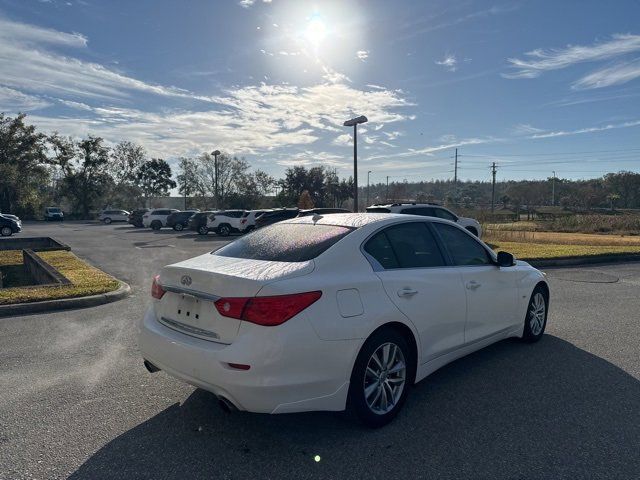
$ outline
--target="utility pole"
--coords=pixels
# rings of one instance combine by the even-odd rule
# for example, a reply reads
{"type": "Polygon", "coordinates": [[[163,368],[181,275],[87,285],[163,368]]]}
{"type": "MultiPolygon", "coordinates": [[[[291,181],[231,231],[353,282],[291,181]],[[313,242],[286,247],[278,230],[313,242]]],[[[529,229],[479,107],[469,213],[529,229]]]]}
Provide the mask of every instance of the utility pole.
{"type": "Polygon", "coordinates": [[[552,206],[555,206],[555,186],[556,172],[554,171],[552,171],[553,175],[552,180],[552,206]]]}
{"type": "Polygon", "coordinates": [[[370,173],[373,171],[368,171],[367,174],[367,206],[371,205],[370,204],[370,173]]]}
{"type": "Polygon", "coordinates": [[[359,211],[358,196],[358,188],[357,165],[357,124],[353,124],[354,146],[354,207],[353,211],[357,213],[359,211]]]}
{"type": "Polygon", "coordinates": [[[388,202],[389,196],[389,177],[387,174],[386,179],[386,194],[385,201],[388,202]]]}
{"type": "Polygon", "coordinates": [[[491,167],[492,171],[492,195],[491,208],[491,212],[493,213],[495,209],[495,192],[496,172],[496,166],[495,162],[493,162],[491,167]]]}
{"type": "Polygon", "coordinates": [[[454,191],[457,186],[457,181],[458,161],[458,150],[456,147],[455,152],[454,172],[454,191]]]}

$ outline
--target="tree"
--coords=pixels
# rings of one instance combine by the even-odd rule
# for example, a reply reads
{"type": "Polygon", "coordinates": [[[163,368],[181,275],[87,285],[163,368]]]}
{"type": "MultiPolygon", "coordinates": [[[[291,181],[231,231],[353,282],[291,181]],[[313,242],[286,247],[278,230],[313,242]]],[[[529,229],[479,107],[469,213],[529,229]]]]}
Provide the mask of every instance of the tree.
{"type": "Polygon", "coordinates": [[[179,192],[180,194],[186,197],[189,197],[202,190],[201,182],[198,173],[198,166],[195,159],[184,157],[179,158],[179,165],[180,173],[176,176],[179,192]]]}
{"type": "Polygon", "coordinates": [[[46,156],[46,136],[37,132],[33,125],[27,125],[24,121],[26,115],[22,114],[14,118],[8,117],[0,113],[0,211],[8,213],[27,214],[32,214],[41,206],[38,191],[41,186],[47,184],[49,179],[49,171],[46,166],[48,160],[46,156]]]}
{"type": "Polygon", "coordinates": [[[76,146],[77,155],[72,162],[68,162],[65,169],[65,177],[63,181],[63,192],[71,199],[74,211],[80,213],[84,218],[88,218],[91,211],[113,183],[108,173],[109,149],[103,145],[103,138],[90,136],[78,142],[76,146]]]}
{"type": "Polygon", "coordinates": [[[168,196],[169,190],[176,187],[176,183],[172,178],[172,173],[170,165],[164,160],[159,158],[154,158],[143,163],[139,168],[136,175],[137,181],[146,199],[153,197],[168,196]]]}
{"type": "Polygon", "coordinates": [[[145,160],[146,153],[143,147],[135,144],[129,141],[120,141],[111,151],[109,168],[109,172],[114,181],[117,186],[126,185],[135,185],[137,178],[137,172],[145,160]]]}
{"type": "Polygon", "coordinates": [[[314,203],[311,197],[311,196],[307,190],[304,190],[300,196],[299,200],[298,201],[298,208],[303,209],[310,209],[314,208],[314,203]]]}

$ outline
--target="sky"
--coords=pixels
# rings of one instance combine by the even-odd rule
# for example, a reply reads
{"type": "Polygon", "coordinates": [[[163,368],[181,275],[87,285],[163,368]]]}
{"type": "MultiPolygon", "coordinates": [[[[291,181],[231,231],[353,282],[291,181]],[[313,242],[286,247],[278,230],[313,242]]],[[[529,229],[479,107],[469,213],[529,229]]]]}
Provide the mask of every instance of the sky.
{"type": "Polygon", "coordinates": [[[358,129],[358,157],[360,185],[370,170],[371,183],[452,178],[455,148],[459,149],[459,179],[490,180],[490,164],[496,162],[498,180],[549,178],[595,178],[609,171],[640,170],[640,0],[431,1],[173,0],[0,0],[0,111],[13,115],[23,111],[42,131],[74,136],[99,135],[111,144],[125,139],[142,144],[150,156],[164,158],[174,164],[179,156],[193,156],[216,149],[245,158],[254,166],[280,178],[286,168],[295,165],[334,167],[341,177],[353,174],[352,130],[341,125],[349,118],[365,114],[369,121],[358,129]]]}

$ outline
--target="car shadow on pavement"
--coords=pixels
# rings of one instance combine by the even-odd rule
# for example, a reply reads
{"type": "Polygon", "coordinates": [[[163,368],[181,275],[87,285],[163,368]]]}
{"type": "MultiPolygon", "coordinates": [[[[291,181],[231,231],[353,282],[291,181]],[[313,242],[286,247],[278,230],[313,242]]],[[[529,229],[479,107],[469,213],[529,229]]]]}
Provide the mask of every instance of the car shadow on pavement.
{"type": "Polygon", "coordinates": [[[311,413],[274,416],[243,413],[226,414],[218,408],[215,396],[197,389],[181,404],[175,404],[107,443],[71,475],[70,479],[135,478],[359,478],[366,476],[373,478],[633,478],[640,469],[640,457],[637,449],[640,436],[640,382],[618,367],[559,338],[546,334],[538,344],[529,345],[508,339],[448,365],[413,388],[403,411],[392,423],[377,431],[364,428],[345,415],[333,413],[311,413]]]}

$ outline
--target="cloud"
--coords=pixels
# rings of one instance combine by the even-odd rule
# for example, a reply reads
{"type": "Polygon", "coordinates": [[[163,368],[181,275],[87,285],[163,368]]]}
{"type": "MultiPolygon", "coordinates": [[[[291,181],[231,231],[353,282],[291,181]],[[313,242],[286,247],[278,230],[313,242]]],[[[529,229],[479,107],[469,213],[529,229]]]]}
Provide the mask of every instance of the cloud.
{"type": "Polygon", "coordinates": [[[561,69],[580,63],[597,61],[610,59],[618,56],[635,52],[640,50],[640,35],[626,34],[613,34],[610,40],[588,46],[570,45],[564,48],[546,50],[538,49],[525,53],[526,59],[509,58],[508,62],[514,71],[510,73],[503,73],[502,77],[510,79],[533,78],[540,76],[543,72],[561,69]]]}
{"type": "Polygon", "coordinates": [[[345,146],[352,145],[352,136],[348,134],[342,134],[338,136],[331,142],[335,145],[341,146],[345,146]]]}
{"type": "Polygon", "coordinates": [[[635,127],[640,125],[640,119],[626,122],[614,124],[608,124],[600,126],[590,127],[572,130],[548,131],[543,131],[529,136],[530,139],[541,139],[559,137],[605,131],[615,129],[635,127]]]}
{"type": "Polygon", "coordinates": [[[534,127],[528,124],[517,124],[512,130],[513,134],[518,136],[525,135],[530,135],[540,133],[545,131],[539,128],[534,127]]]}
{"type": "Polygon", "coordinates": [[[623,84],[640,77],[640,58],[627,63],[619,64],[592,72],[575,82],[571,87],[578,90],[585,89],[593,89],[623,84]]]}
{"type": "Polygon", "coordinates": [[[40,109],[50,106],[50,102],[37,96],[29,95],[14,89],[0,86],[0,106],[4,112],[11,112],[15,113],[19,112],[23,112],[40,109]]]}
{"type": "Polygon", "coordinates": [[[256,0],[240,0],[239,3],[240,6],[244,8],[249,8],[254,5],[255,1],[256,0]]]}
{"type": "Polygon", "coordinates": [[[443,59],[439,61],[435,61],[436,65],[444,66],[447,71],[453,72],[457,70],[457,60],[455,56],[456,55],[448,54],[443,59]]]}
{"type": "Polygon", "coordinates": [[[473,138],[461,139],[454,142],[432,146],[427,146],[417,149],[408,149],[408,151],[391,154],[378,155],[369,157],[369,160],[399,158],[404,158],[420,156],[431,156],[435,153],[467,145],[477,145],[497,142],[501,140],[493,137],[488,137],[486,138],[473,138]]]}
{"type": "Polygon", "coordinates": [[[358,50],[356,53],[356,57],[362,61],[366,61],[369,55],[369,52],[365,50],[358,50]]]}
{"type": "Polygon", "coordinates": [[[87,38],[79,33],[67,33],[14,21],[0,17],[0,37],[5,41],[12,39],[18,39],[23,43],[31,45],[36,44],[40,45],[43,44],[73,47],[86,47],[88,42],[87,38]]]}

